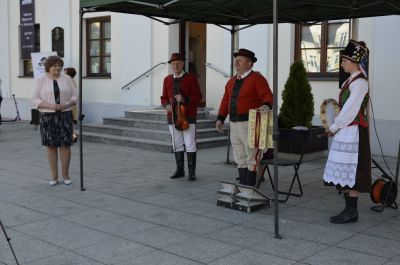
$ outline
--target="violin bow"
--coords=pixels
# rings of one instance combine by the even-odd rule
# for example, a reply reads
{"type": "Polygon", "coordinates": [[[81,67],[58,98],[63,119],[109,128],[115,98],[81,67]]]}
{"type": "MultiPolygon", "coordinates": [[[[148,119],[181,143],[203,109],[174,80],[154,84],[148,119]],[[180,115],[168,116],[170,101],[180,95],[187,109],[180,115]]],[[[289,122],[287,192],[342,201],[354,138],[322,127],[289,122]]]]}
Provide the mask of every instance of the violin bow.
{"type": "Polygon", "coordinates": [[[174,134],[175,136],[174,130],[175,132],[175,128],[174,124],[175,126],[174,116],[173,109],[174,111],[173,105],[173,101],[174,100],[170,99],[171,106],[171,110],[172,126],[172,145],[174,154],[176,151],[175,142],[175,138],[174,134]]]}

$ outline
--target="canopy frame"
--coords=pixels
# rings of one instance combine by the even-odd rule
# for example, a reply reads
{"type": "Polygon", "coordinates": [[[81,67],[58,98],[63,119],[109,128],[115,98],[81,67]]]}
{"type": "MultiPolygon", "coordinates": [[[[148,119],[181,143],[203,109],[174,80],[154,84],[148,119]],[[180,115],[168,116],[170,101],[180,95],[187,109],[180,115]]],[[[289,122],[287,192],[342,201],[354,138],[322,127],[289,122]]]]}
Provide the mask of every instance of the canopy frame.
{"type": "MultiPolygon", "coordinates": [[[[79,120],[80,154],[80,169],[81,191],[85,190],[83,183],[83,156],[82,123],[84,116],[82,112],[82,70],[83,14],[91,12],[102,12],[106,11],[136,14],[150,18],[166,25],[170,25],[188,21],[213,24],[230,31],[233,37],[237,25],[251,25],[273,23],[273,116],[274,124],[278,124],[278,23],[314,23],[319,21],[352,18],[392,15],[400,15],[400,4],[395,2],[397,0],[376,0],[372,1],[362,0],[281,0],[279,6],[276,0],[254,0],[250,1],[238,0],[209,0],[205,1],[197,0],[145,0],[141,1],[133,0],[80,0],[80,24],[79,93],[79,120]],[[188,8],[184,4],[195,5],[202,4],[202,8],[188,8]],[[161,20],[158,16],[174,20],[169,22],[161,20]],[[233,29],[229,29],[221,25],[231,25],[233,29]],[[265,8],[254,8],[251,4],[257,7],[260,5],[265,8]],[[224,12],[218,12],[220,7],[224,12]]],[[[282,238],[279,233],[278,164],[274,162],[274,180],[275,184],[274,195],[274,214],[275,238],[282,238]]],[[[273,126],[274,156],[276,162],[278,158],[278,143],[279,135],[278,126],[273,126]]],[[[231,72],[233,75],[233,66],[231,62],[231,72]]]]}

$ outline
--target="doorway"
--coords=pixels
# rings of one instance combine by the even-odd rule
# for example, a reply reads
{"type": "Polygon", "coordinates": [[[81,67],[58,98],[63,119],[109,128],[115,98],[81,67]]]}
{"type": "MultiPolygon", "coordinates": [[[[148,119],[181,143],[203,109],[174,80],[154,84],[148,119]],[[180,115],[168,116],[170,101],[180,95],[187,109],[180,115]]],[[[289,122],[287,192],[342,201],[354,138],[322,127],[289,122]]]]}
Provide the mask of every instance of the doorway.
{"type": "Polygon", "coordinates": [[[197,76],[200,87],[203,97],[202,101],[200,104],[201,107],[205,107],[206,103],[206,40],[206,24],[200,23],[191,22],[187,22],[181,25],[180,30],[180,52],[186,54],[186,65],[185,69],[189,72],[194,74],[197,76]]]}

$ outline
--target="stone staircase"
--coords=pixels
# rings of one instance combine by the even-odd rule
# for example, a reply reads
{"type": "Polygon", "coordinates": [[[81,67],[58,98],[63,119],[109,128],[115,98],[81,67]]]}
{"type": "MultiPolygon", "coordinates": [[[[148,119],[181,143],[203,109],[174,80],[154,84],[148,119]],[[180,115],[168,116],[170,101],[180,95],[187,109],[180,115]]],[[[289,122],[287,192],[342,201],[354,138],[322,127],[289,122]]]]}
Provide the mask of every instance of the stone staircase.
{"type": "MultiPolygon", "coordinates": [[[[171,138],[167,126],[165,110],[146,110],[144,111],[125,111],[125,117],[103,118],[103,124],[83,124],[83,137],[84,141],[107,144],[119,145],[164,152],[172,152],[171,138]]],[[[197,136],[197,145],[198,149],[209,148],[226,145],[227,141],[227,136],[223,135],[216,131],[215,126],[215,122],[216,118],[210,114],[209,109],[203,108],[199,108],[196,128],[197,136]]]]}

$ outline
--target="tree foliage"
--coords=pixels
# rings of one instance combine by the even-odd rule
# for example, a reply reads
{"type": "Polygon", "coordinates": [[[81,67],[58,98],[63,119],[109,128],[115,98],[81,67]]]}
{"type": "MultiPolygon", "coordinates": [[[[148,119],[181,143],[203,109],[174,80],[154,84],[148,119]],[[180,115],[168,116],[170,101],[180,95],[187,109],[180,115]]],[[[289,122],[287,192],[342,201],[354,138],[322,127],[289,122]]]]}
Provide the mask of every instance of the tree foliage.
{"type": "Polygon", "coordinates": [[[313,95],[311,91],[311,87],[307,78],[306,71],[302,62],[298,61],[293,63],[290,68],[290,72],[282,93],[282,100],[283,102],[280,109],[279,118],[279,126],[282,128],[291,128],[295,126],[302,126],[311,127],[311,122],[314,115],[314,102],[313,95]]]}

